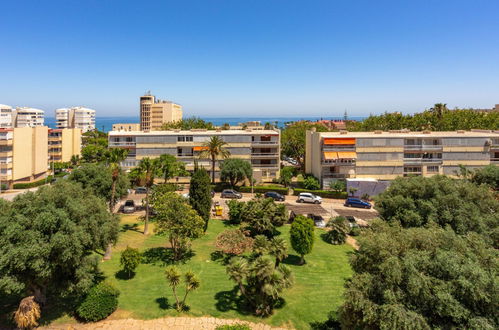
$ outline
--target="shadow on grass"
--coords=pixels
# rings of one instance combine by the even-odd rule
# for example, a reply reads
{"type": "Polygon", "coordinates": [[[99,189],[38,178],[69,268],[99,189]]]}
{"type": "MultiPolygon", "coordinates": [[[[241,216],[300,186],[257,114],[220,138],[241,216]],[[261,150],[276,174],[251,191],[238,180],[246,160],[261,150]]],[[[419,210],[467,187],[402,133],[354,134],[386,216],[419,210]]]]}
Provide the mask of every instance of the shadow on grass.
{"type": "Polygon", "coordinates": [[[115,273],[115,278],[117,279],[124,280],[128,280],[134,278],[136,273],[134,272],[129,273],[123,270],[120,270],[115,273]]]}
{"type": "Polygon", "coordinates": [[[324,321],[319,321],[311,322],[309,327],[313,330],[339,330],[341,329],[341,325],[337,318],[337,313],[331,311],[328,315],[328,319],[324,321]]]}
{"type": "Polygon", "coordinates": [[[331,240],[330,242],[328,232],[323,232],[325,233],[321,233],[320,236],[322,240],[323,241],[328,244],[331,244],[331,240]]]}
{"type": "Polygon", "coordinates": [[[301,258],[298,256],[291,254],[289,254],[282,262],[282,263],[290,265],[301,266],[301,258]]]}
{"type": "Polygon", "coordinates": [[[139,226],[138,223],[134,223],[132,224],[124,224],[120,230],[122,232],[130,231],[134,231],[142,233],[142,230],[139,230],[139,226]]]}
{"type": "Polygon", "coordinates": [[[172,248],[158,247],[153,247],[155,248],[150,248],[144,251],[142,254],[141,262],[144,264],[154,264],[169,265],[177,263],[184,263],[193,257],[196,254],[191,250],[185,252],[182,260],[176,261],[173,259],[174,254],[172,248]]]}
{"type": "Polygon", "coordinates": [[[39,321],[39,326],[48,326],[54,321],[60,318],[65,315],[75,316],[75,311],[77,307],[81,301],[82,297],[74,296],[69,297],[49,297],[47,303],[42,310],[41,317],[39,321]]]}
{"type": "Polygon", "coordinates": [[[175,306],[170,304],[167,298],[165,297],[160,297],[155,300],[158,305],[160,309],[166,310],[171,308],[175,308],[175,306]]]}
{"type": "Polygon", "coordinates": [[[232,257],[234,257],[234,255],[226,254],[221,251],[215,251],[210,254],[210,258],[212,261],[219,262],[220,264],[225,266],[228,265],[232,257]]]}
{"type": "Polygon", "coordinates": [[[236,285],[232,290],[228,291],[221,291],[215,294],[216,303],[215,305],[218,311],[225,312],[232,310],[236,311],[243,315],[250,315],[251,311],[248,306],[244,298],[239,295],[239,290],[236,285]]]}

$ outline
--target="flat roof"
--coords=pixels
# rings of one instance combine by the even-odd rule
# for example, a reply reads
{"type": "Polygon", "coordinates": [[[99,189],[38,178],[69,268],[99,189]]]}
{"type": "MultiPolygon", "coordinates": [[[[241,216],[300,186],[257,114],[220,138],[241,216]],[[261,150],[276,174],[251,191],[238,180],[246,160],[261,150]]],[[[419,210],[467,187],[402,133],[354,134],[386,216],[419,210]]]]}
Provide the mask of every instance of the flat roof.
{"type": "Polygon", "coordinates": [[[117,135],[124,136],[122,135],[139,136],[137,135],[144,136],[172,135],[256,135],[278,135],[280,131],[270,130],[211,130],[181,130],[177,131],[173,130],[168,130],[166,131],[151,131],[147,132],[141,131],[109,131],[109,136],[117,135]]]}
{"type": "Polygon", "coordinates": [[[499,137],[499,131],[476,130],[478,131],[464,131],[460,132],[456,131],[431,131],[427,133],[423,133],[422,131],[404,132],[399,131],[393,132],[385,131],[377,133],[373,131],[371,132],[317,132],[321,137],[342,138],[340,137],[351,138],[383,138],[398,137],[402,138],[413,137],[421,138],[430,137],[488,137],[495,136],[499,137]]]}

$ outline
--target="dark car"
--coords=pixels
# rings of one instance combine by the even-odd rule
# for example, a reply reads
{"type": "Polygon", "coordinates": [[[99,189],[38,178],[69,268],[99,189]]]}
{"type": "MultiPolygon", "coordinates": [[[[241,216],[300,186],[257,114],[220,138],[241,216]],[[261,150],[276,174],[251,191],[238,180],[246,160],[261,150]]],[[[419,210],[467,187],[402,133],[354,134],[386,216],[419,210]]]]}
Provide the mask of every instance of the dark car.
{"type": "Polygon", "coordinates": [[[275,201],[285,201],[285,197],[282,195],[276,192],[270,191],[271,192],[266,192],[264,195],[265,198],[271,198],[275,201]]]}
{"type": "Polygon", "coordinates": [[[368,202],[364,201],[358,198],[356,198],[350,197],[352,198],[347,198],[347,199],[344,204],[344,206],[350,207],[354,207],[370,209],[373,206],[368,202]]]}
{"type": "Polygon", "coordinates": [[[234,190],[226,189],[227,190],[223,190],[221,194],[221,198],[227,198],[240,199],[242,198],[242,194],[235,191],[234,190]]]}
{"type": "Polygon", "coordinates": [[[137,187],[135,190],[135,194],[146,194],[147,190],[145,187],[137,187]]]}

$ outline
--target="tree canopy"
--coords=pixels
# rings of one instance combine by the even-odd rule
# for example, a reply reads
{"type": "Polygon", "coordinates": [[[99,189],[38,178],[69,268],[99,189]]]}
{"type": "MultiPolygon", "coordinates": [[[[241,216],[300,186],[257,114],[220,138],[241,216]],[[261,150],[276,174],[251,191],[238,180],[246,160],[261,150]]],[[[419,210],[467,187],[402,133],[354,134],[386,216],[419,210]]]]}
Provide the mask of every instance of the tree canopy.
{"type": "Polygon", "coordinates": [[[471,181],[476,184],[485,184],[489,186],[495,190],[499,190],[499,166],[495,165],[489,165],[485,167],[474,171],[471,175],[471,181]]]}
{"type": "Polygon", "coordinates": [[[499,220],[499,202],[488,188],[484,186],[478,186],[466,180],[458,180],[443,176],[434,176],[430,178],[419,177],[405,178],[399,178],[393,181],[389,188],[377,197],[375,207],[378,211],[381,219],[392,223],[397,221],[404,227],[419,227],[434,224],[444,227],[449,226],[458,234],[463,235],[471,231],[488,235],[497,231],[499,220]]]}
{"type": "Polygon", "coordinates": [[[314,233],[314,224],[313,220],[305,217],[301,215],[295,217],[290,230],[290,238],[292,247],[301,257],[301,264],[305,264],[304,256],[312,251],[313,246],[315,238],[314,233]]]}
{"type": "Polygon", "coordinates": [[[292,157],[298,161],[301,166],[304,161],[305,155],[306,131],[312,129],[314,126],[318,132],[323,132],[328,130],[322,125],[309,122],[301,121],[292,124],[285,128],[281,133],[281,151],[284,156],[292,157]]]}
{"type": "Polygon", "coordinates": [[[109,212],[104,201],[71,182],[61,181],[52,186],[43,186],[35,192],[28,192],[17,196],[7,209],[0,212],[0,245],[2,249],[2,256],[0,260],[0,292],[32,294],[43,304],[46,290],[61,294],[85,291],[93,284],[97,274],[98,257],[91,255],[92,251],[103,249],[118,238],[118,219],[109,212]]]}
{"type": "Polygon", "coordinates": [[[220,173],[222,181],[228,181],[232,187],[236,186],[237,184],[246,179],[251,179],[252,175],[252,167],[250,163],[246,160],[235,158],[231,158],[223,161],[220,166],[220,173]]]}
{"type": "Polygon", "coordinates": [[[456,328],[467,329],[493,329],[498,327],[497,311],[499,310],[498,287],[497,279],[499,267],[497,250],[493,249],[477,233],[470,233],[464,236],[457,235],[454,231],[437,227],[404,229],[399,226],[378,222],[364,235],[359,237],[360,249],[353,254],[351,264],[355,273],[350,281],[346,283],[345,301],[339,312],[342,328],[351,329],[446,329],[456,328]]]}
{"type": "Polygon", "coordinates": [[[182,130],[201,129],[206,129],[211,130],[215,129],[214,125],[210,122],[205,121],[198,117],[193,116],[193,117],[186,118],[179,121],[163,123],[161,130],[181,129],[182,130]]]}
{"type": "Polygon", "coordinates": [[[212,201],[210,179],[208,172],[203,168],[196,168],[191,178],[189,192],[189,203],[193,209],[197,211],[198,215],[202,217],[205,223],[204,226],[204,230],[206,233],[210,216],[212,201]]]}

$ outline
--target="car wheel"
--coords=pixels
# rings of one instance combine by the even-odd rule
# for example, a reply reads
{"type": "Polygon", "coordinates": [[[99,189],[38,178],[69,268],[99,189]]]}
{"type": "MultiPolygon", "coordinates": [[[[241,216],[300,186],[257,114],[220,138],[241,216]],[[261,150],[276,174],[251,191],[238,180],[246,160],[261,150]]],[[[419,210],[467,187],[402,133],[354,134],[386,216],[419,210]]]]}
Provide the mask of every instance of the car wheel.
{"type": "Polygon", "coordinates": [[[320,202],[316,200],[315,202],[314,200],[314,204],[319,204],[320,202]]]}
{"type": "Polygon", "coordinates": [[[298,203],[303,203],[304,202],[301,198],[300,200],[299,198],[298,203]]]}
{"type": "Polygon", "coordinates": [[[350,207],[350,204],[345,204],[345,207],[350,207]]]}

